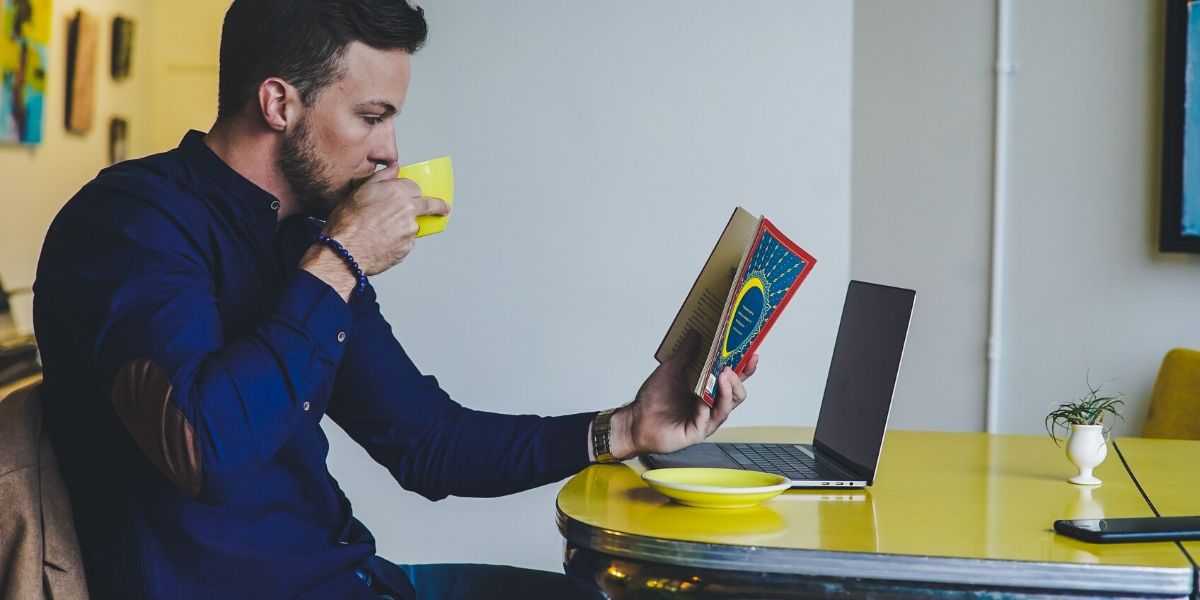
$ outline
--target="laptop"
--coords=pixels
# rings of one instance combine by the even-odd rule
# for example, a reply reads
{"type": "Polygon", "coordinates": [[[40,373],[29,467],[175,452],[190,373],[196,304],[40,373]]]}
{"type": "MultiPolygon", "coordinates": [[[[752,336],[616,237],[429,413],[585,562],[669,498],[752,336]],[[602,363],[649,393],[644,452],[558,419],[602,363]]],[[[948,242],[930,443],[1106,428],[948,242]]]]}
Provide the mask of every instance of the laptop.
{"type": "Polygon", "coordinates": [[[795,488],[860,488],[870,486],[874,481],[915,298],[915,291],[867,282],[850,281],[812,444],[754,443],[701,443],[670,454],[648,454],[641,458],[651,468],[676,467],[723,467],[774,473],[789,478],[795,488]]]}

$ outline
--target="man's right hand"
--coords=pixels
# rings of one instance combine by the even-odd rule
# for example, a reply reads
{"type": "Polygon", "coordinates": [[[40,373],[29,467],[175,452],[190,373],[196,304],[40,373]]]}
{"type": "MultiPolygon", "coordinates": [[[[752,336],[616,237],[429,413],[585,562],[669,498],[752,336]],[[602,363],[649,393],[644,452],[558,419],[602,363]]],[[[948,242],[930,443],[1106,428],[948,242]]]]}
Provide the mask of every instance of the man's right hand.
{"type": "MultiPolygon", "coordinates": [[[[402,261],[412,249],[418,229],[416,218],[422,215],[449,215],[450,206],[440,199],[421,196],[420,187],[409,179],[397,179],[399,164],[394,163],[372,175],[354,191],[353,195],[333,210],[322,233],[338,241],[354,258],[364,273],[369,276],[383,272],[402,261]]],[[[314,245],[305,255],[301,262],[302,267],[328,283],[347,300],[356,282],[340,257],[326,246],[314,245]]]]}
{"type": "Polygon", "coordinates": [[[340,242],[356,260],[366,275],[371,276],[383,272],[402,261],[412,249],[418,229],[417,216],[449,214],[450,208],[444,200],[422,196],[419,186],[409,179],[397,179],[399,165],[394,163],[375,173],[356,189],[352,196],[333,210],[324,229],[324,234],[340,242]]]}

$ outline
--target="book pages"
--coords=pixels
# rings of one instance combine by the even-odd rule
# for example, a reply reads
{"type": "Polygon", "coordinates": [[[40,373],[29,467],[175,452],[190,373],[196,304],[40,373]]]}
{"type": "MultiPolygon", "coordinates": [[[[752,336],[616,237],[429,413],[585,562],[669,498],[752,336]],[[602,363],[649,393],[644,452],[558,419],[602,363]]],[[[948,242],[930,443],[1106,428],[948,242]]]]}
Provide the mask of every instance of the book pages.
{"type": "Polygon", "coordinates": [[[702,376],[707,356],[711,355],[717,341],[718,328],[729,298],[738,269],[756,236],[761,220],[739,206],[734,211],[657,351],[654,358],[663,363],[675,352],[688,332],[694,330],[700,335],[701,347],[685,369],[685,381],[698,387],[703,381],[702,376]]]}

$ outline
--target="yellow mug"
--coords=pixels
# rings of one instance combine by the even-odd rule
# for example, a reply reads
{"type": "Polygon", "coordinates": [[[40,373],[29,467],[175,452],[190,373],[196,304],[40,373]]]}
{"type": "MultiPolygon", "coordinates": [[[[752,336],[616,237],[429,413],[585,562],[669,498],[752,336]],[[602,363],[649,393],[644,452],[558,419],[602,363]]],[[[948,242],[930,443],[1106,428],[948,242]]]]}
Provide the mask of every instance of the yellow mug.
{"type": "MultiPolygon", "coordinates": [[[[439,198],[452,205],[454,188],[452,163],[450,156],[444,156],[417,163],[400,167],[398,177],[412,180],[420,186],[422,196],[439,198]]],[[[449,215],[443,216],[430,215],[417,218],[418,228],[417,238],[440,232],[445,229],[449,215]]]]}

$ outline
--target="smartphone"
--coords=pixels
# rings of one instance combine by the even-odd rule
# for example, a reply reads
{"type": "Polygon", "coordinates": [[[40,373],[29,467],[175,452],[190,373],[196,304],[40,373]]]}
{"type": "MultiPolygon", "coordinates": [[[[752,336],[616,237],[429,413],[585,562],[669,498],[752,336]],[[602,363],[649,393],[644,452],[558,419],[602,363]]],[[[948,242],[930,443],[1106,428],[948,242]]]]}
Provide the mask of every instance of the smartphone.
{"type": "Polygon", "coordinates": [[[1056,520],[1053,527],[1057,533],[1092,543],[1138,542],[1184,540],[1200,540],[1200,516],[1171,516],[1163,517],[1056,520]]]}

